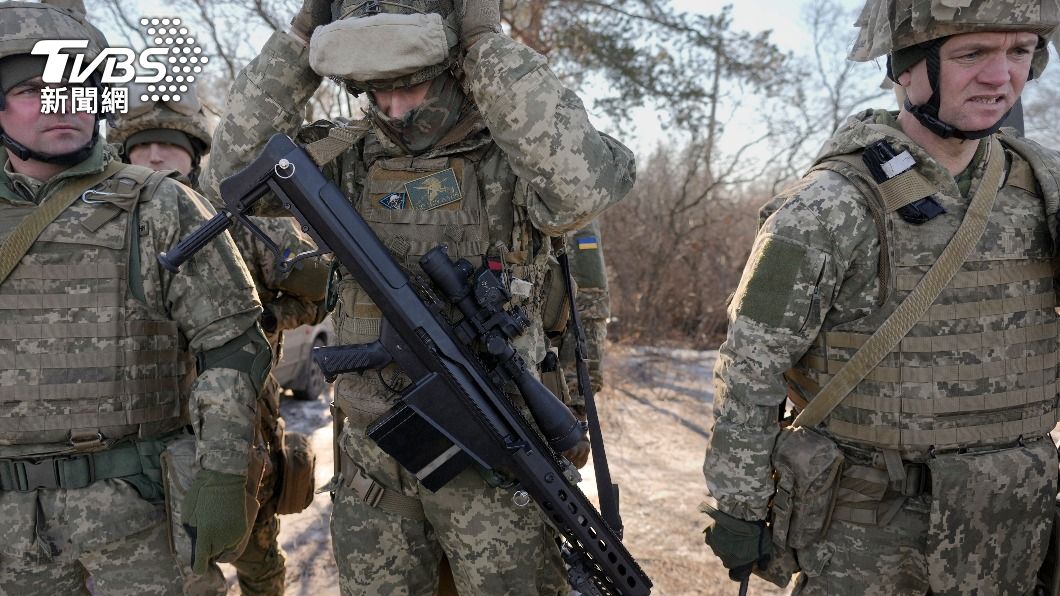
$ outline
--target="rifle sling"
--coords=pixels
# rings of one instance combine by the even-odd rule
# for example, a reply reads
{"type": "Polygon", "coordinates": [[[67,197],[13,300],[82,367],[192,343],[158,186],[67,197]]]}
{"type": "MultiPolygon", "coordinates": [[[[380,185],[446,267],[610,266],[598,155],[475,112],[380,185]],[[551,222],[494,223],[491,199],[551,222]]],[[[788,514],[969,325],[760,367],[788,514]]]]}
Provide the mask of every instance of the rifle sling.
{"type": "Polygon", "coordinates": [[[46,227],[52,222],[87,190],[118,173],[126,165],[114,159],[102,172],[68,182],[57,192],[49,198],[44,199],[39,206],[21,221],[0,246],[0,283],[5,281],[46,227]]]}
{"type": "Polygon", "coordinates": [[[586,353],[585,340],[576,303],[568,254],[563,251],[558,259],[562,268],[571,315],[569,323],[576,341],[575,358],[578,375],[579,392],[584,399],[589,430],[590,449],[592,454],[602,517],[610,526],[617,536],[621,537],[623,532],[618,500],[618,486],[612,483],[606,457],[598,413],[592,388],[588,380],[588,373],[585,361],[586,353]]]}
{"type": "Polygon", "coordinates": [[[893,313],[812,400],[793,422],[793,426],[816,426],[826,418],[856,386],[906,335],[934,302],[963,264],[982,236],[999,190],[1004,172],[1005,158],[1003,149],[996,138],[991,137],[989,141],[986,170],[961,224],[951,240],[935,263],[893,313]]]}

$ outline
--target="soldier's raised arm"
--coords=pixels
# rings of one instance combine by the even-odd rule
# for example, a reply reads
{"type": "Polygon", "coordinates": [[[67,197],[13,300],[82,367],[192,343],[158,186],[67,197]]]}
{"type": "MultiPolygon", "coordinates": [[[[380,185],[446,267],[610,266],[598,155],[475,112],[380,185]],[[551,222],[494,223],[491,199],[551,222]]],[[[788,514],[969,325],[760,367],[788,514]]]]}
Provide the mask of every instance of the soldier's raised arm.
{"type": "Polygon", "coordinates": [[[496,143],[504,151],[517,175],[528,181],[534,190],[527,207],[534,224],[543,231],[554,234],[573,231],[625,196],[631,190],[635,177],[635,161],[632,152],[618,141],[596,130],[590,122],[580,97],[562,84],[549,67],[545,57],[501,32],[498,3],[491,0],[463,0],[461,42],[466,52],[463,67],[472,96],[496,143]]]}
{"type": "Polygon", "coordinates": [[[308,41],[314,29],[330,21],[331,3],[326,0],[307,0],[293,19],[289,31],[275,31],[257,56],[240,72],[228,93],[224,115],[214,132],[213,145],[224,149],[213,153],[202,177],[202,191],[213,201],[218,201],[220,181],[241,169],[258,155],[270,136],[280,131],[294,137],[303,123],[305,107],[323,79],[310,68],[308,41]]]}

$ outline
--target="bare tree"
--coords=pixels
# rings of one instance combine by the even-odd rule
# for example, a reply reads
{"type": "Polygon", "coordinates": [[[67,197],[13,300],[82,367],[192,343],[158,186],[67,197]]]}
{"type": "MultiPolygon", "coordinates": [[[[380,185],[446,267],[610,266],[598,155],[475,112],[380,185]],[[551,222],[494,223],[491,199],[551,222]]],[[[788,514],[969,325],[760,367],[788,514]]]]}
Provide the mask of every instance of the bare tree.
{"type": "Polygon", "coordinates": [[[703,348],[715,347],[726,329],[725,298],[738,281],[741,267],[748,253],[756,227],[755,204],[769,196],[761,192],[756,200],[748,200],[743,192],[730,194],[716,188],[711,202],[697,201],[694,195],[711,184],[693,164],[690,147],[683,152],[661,147],[642,166],[637,186],[625,202],[605,214],[603,221],[603,236],[610,266],[609,278],[612,294],[612,336],[618,340],[657,345],[666,342],[703,348]]]}
{"type": "Polygon", "coordinates": [[[855,11],[847,11],[835,0],[813,0],[804,8],[803,21],[812,35],[811,49],[807,54],[796,56],[792,66],[799,84],[777,105],[771,125],[771,142],[778,148],[773,176],[773,189],[789,180],[799,177],[812,162],[813,157],[824,141],[855,111],[875,103],[888,104],[891,91],[880,87],[885,73],[875,65],[852,62],[846,59],[856,30],[851,26],[857,16],[855,11]]]}
{"type": "Polygon", "coordinates": [[[732,30],[730,6],[713,15],[677,11],[669,1],[647,0],[503,0],[504,20],[512,37],[548,56],[553,69],[573,88],[594,85],[595,108],[620,125],[628,123],[632,109],[648,106],[668,115],[664,125],[681,131],[695,130],[718,122],[714,100],[719,94],[718,81],[753,87],[756,92],[772,94],[787,85],[784,66],[788,57],[771,43],[768,32],[754,34],[732,30]],[[607,88],[599,89],[601,80],[607,88]]]}

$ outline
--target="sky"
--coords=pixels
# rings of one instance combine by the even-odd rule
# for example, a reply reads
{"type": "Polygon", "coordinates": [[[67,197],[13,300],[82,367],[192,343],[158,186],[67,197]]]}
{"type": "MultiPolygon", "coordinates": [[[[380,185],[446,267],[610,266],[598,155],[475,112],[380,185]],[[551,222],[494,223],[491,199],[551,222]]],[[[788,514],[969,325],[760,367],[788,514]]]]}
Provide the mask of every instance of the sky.
{"type": "MultiPolygon", "coordinates": [[[[733,23],[736,29],[755,32],[768,29],[773,31],[773,40],[780,48],[793,51],[805,46],[809,39],[809,34],[802,25],[801,18],[804,6],[810,3],[807,0],[673,0],[673,6],[684,10],[709,14],[718,13],[725,5],[732,5],[733,23]]],[[[844,7],[851,11],[863,5],[862,0],[839,0],[844,7]]],[[[852,41],[855,31],[852,21],[850,31],[852,41]]]]}
{"type": "MultiPolygon", "coordinates": [[[[803,12],[811,0],[673,0],[673,7],[692,12],[714,14],[720,11],[727,5],[732,5],[733,30],[755,33],[765,30],[771,30],[771,40],[782,50],[804,55],[812,40],[811,33],[803,21],[803,12]]],[[[640,156],[649,153],[661,142],[665,142],[664,132],[655,113],[647,108],[635,111],[636,124],[631,138],[623,136],[623,140],[640,156]]],[[[751,111],[737,114],[728,127],[727,141],[733,146],[739,146],[760,134],[755,129],[757,124],[756,115],[751,111]]],[[[837,0],[847,12],[853,13],[864,4],[863,0],[837,0]]],[[[849,22],[849,38],[852,44],[857,31],[853,25],[854,15],[849,22]]],[[[594,124],[607,129],[608,123],[594,119],[594,124]]]]}

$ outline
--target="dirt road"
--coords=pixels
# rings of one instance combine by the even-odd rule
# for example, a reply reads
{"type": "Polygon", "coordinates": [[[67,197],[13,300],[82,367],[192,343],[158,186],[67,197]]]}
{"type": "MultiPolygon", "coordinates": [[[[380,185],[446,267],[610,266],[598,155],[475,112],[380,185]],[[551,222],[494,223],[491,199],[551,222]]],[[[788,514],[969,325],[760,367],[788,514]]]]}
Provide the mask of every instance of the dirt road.
{"type": "MultiPolygon", "coordinates": [[[[621,485],[621,506],[625,528],[624,542],[654,582],[653,594],[661,596],[696,595],[736,595],[737,587],[701,541],[705,517],[696,510],[704,494],[702,460],[711,422],[712,385],[710,372],[717,353],[692,351],[613,347],[608,356],[608,388],[598,397],[612,478],[621,485]]],[[[328,524],[332,505],[326,494],[317,495],[311,508],[299,515],[283,517],[281,539],[288,556],[288,594],[310,596],[338,595],[328,524]]],[[[283,410],[289,429],[311,434],[318,454],[317,483],[324,486],[332,474],[331,421],[324,398],[317,402],[284,402],[283,410]]],[[[786,592],[753,577],[749,594],[782,594],[786,592]]],[[[583,472],[582,490],[594,500],[596,494],[591,462],[583,472]]],[[[230,594],[238,593],[229,567],[230,594]]]]}

